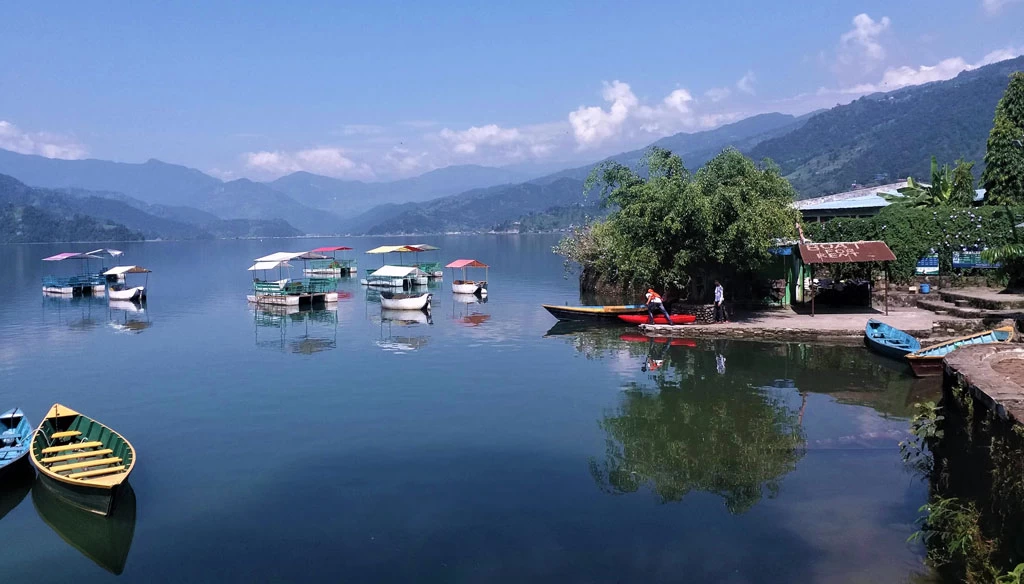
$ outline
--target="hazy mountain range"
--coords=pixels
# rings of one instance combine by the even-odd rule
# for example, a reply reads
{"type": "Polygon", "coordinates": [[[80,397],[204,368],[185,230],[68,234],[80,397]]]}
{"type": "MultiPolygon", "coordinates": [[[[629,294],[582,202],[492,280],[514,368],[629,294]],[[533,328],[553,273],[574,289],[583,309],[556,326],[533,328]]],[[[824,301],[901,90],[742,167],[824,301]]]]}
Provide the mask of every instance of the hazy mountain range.
{"type": "MultiPolygon", "coordinates": [[[[583,182],[596,163],[532,178],[521,168],[494,168],[470,165],[446,167],[413,178],[375,183],[336,179],[300,171],[264,184],[246,179],[223,181],[192,168],[151,160],[141,164],[91,160],[58,160],[0,150],[0,174],[16,178],[0,180],[0,209],[4,222],[27,216],[47,223],[91,220],[91,232],[102,233],[104,224],[125,237],[142,232],[147,238],[262,237],[304,234],[397,234],[490,229],[497,225],[513,225],[521,217],[544,215],[544,224],[556,224],[563,209],[566,217],[580,217],[580,207],[592,206],[595,200],[583,198],[583,182]]],[[[926,177],[931,155],[946,163],[961,157],[975,161],[979,174],[995,107],[1012,72],[1024,69],[1024,56],[963,73],[953,79],[867,96],[846,105],[797,117],[776,113],[758,115],[708,131],[672,135],[652,143],[680,154],[688,168],[695,169],[726,147],[732,146],[757,159],[769,158],[778,164],[803,198],[843,190],[854,184],[875,184],[909,176],[926,177]]],[[[635,167],[646,148],[612,156],[608,159],[635,167]]],[[[32,231],[23,222],[19,241],[32,231]]],[[[4,229],[8,241],[15,230],[4,229]]]]}

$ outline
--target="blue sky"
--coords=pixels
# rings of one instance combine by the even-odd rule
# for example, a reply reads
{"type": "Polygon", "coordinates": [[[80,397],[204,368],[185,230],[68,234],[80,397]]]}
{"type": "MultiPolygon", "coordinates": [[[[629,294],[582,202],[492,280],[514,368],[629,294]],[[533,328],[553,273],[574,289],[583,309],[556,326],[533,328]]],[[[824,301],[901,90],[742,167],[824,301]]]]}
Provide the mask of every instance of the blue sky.
{"type": "Polygon", "coordinates": [[[129,2],[8,0],[0,5],[0,148],[64,158],[88,157],[137,162],[152,158],[188,165],[219,176],[267,179],[300,169],[343,178],[386,180],[453,164],[550,166],[585,162],[648,143],[667,134],[705,129],[763,111],[800,113],[849,101],[865,93],[951,77],[961,70],[1024,53],[1024,0],[779,1],[723,0],[716,2],[386,2],[129,2]]]}

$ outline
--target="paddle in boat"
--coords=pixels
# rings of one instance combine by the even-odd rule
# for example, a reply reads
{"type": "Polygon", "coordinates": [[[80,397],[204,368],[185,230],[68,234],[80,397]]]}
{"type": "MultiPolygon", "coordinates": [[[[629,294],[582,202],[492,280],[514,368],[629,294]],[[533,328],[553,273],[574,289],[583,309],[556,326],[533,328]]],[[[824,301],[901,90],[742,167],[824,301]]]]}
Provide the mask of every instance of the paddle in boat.
{"type": "Polygon", "coordinates": [[[458,259],[445,266],[452,269],[453,282],[452,283],[452,292],[458,294],[474,294],[483,295],[487,294],[487,284],[489,266],[474,259],[458,259]],[[485,269],[485,278],[481,281],[469,280],[466,276],[466,272],[467,268],[481,268],[485,269]],[[455,269],[462,269],[462,279],[455,279],[455,269]]]}
{"type": "Polygon", "coordinates": [[[13,408],[0,415],[0,486],[6,484],[9,478],[17,475],[29,469],[27,456],[31,441],[32,429],[30,424],[26,419],[22,410],[18,408],[13,408]]]}
{"type": "Polygon", "coordinates": [[[906,354],[921,350],[921,344],[916,338],[909,334],[875,319],[869,319],[865,327],[865,343],[870,350],[884,356],[896,359],[902,359],[906,354]]]}
{"type": "MultiPolygon", "coordinates": [[[[624,314],[617,317],[627,323],[636,325],[645,324],[649,324],[650,320],[649,316],[640,314],[624,314]]],[[[696,319],[695,315],[683,314],[673,314],[672,317],[673,324],[677,325],[694,323],[696,319]]],[[[662,315],[657,315],[654,320],[654,324],[661,325],[668,325],[668,320],[662,315]]]]}
{"type": "Polygon", "coordinates": [[[108,301],[141,301],[146,299],[148,282],[148,275],[152,270],[139,266],[116,266],[104,272],[103,275],[110,281],[115,281],[107,287],[108,301]],[[127,283],[127,274],[146,274],[144,285],[128,287],[127,283]]]}
{"type": "Polygon", "coordinates": [[[561,321],[617,322],[617,316],[627,314],[646,314],[646,305],[583,306],[572,306],[542,305],[548,312],[561,321]]]}
{"type": "Polygon", "coordinates": [[[399,293],[388,291],[382,291],[380,294],[382,308],[390,310],[430,310],[432,295],[431,293],[399,293]]]}
{"type": "Polygon", "coordinates": [[[136,498],[130,484],[126,484],[117,496],[117,503],[110,516],[101,516],[68,504],[41,478],[37,478],[32,489],[32,502],[39,517],[68,544],[102,568],[117,576],[123,572],[132,543],[136,521],[136,498]]]}
{"type": "Polygon", "coordinates": [[[69,503],[85,510],[102,515],[110,514],[118,492],[126,482],[137,458],[131,444],[119,434],[101,423],[60,404],[54,404],[46,415],[32,437],[30,456],[44,482],[53,487],[54,492],[69,503]]]}
{"type": "Polygon", "coordinates": [[[950,353],[961,347],[970,345],[1000,343],[1009,342],[1014,339],[1015,333],[1013,326],[1006,326],[956,339],[924,348],[912,353],[907,354],[906,358],[916,376],[921,377],[940,375],[943,370],[943,358],[950,353]]]}

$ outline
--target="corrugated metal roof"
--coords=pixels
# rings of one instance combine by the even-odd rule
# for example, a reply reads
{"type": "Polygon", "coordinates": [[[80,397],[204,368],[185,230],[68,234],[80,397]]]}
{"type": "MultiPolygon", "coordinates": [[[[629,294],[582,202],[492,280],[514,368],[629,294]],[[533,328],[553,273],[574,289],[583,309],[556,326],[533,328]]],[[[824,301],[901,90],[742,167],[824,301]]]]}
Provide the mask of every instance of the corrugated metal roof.
{"type": "Polygon", "coordinates": [[[860,241],[855,242],[811,243],[799,245],[800,256],[804,263],[809,264],[854,263],[880,261],[892,261],[897,258],[885,243],[880,241],[860,241]]]}

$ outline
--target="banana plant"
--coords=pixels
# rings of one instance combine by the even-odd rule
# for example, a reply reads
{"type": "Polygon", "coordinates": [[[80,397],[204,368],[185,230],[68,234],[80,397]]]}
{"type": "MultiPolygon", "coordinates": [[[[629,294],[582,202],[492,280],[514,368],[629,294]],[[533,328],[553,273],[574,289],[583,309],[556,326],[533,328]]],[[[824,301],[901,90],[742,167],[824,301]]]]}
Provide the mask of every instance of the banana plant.
{"type": "MultiPolygon", "coordinates": [[[[898,189],[898,195],[884,194],[882,195],[888,202],[918,208],[945,206],[965,207],[970,205],[973,200],[973,185],[957,185],[954,179],[955,170],[946,165],[939,166],[934,155],[931,159],[931,184],[924,184],[917,181],[912,177],[908,177],[906,186],[898,189]]],[[[961,161],[957,164],[968,164],[961,161]]],[[[971,171],[968,166],[967,172],[971,171]]]]}

